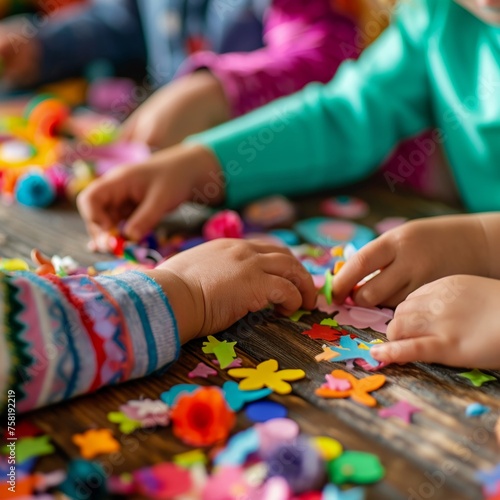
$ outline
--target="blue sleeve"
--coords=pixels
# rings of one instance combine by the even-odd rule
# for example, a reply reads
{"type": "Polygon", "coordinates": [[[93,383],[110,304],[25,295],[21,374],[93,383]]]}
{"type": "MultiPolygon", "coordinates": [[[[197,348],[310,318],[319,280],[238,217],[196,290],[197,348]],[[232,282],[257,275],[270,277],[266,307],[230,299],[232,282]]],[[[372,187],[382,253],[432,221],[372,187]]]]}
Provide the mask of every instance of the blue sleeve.
{"type": "Polygon", "coordinates": [[[37,35],[42,47],[41,74],[41,81],[51,81],[75,75],[81,73],[85,66],[96,59],[105,59],[118,65],[133,60],[146,60],[146,50],[140,17],[135,0],[93,0],[88,6],[77,10],[71,15],[54,19],[41,27],[37,35]]]}

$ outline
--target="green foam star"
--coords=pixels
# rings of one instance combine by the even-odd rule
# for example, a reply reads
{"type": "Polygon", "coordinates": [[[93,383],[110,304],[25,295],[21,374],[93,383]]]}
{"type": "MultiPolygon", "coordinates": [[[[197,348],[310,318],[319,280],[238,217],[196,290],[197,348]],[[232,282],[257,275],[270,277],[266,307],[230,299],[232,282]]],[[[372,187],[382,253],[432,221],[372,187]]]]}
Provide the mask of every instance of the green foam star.
{"type": "MultiPolygon", "coordinates": [[[[44,435],[45,436],[23,438],[16,441],[12,441],[15,445],[15,449],[16,461],[20,464],[32,458],[51,454],[55,452],[55,448],[50,442],[50,436],[44,435]]],[[[4,446],[1,451],[4,453],[9,453],[11,449],[4,446]]]]}
{"type": "Polygon", "coordinates": [[[206,354],[214,354],[219,362],[220,369],[223,369],[230,365],[232,361],[236,358],[236,354],[234,350],[234,346],[236,345],[236,342],[227,342],[226,340],[222,342],[218,341],[214,336],[208,336],[208,342],[204,342],[202,350],[206,354]]]}
{"type": "Polygon", "coordinates": [[[142,423],[136,420],[131,419],[127,415],[122,412],[111,412],[107,414],[108,421],[114,423],[119,424],[119,428],[122,433],[126,434],[130,434],[136,430],[142,428],[142,423]]]}
{"type": "Polygon", "coordinates": [[[475,369],[474,370],[467,372],[460,373],[459,376],[468,379],[473,385],[477,387],[481,387],[484,383],[497,380],[497,378],[493,376],[486,374],[479,370],[475,369]]]}
{"type": "Polygon", "coordinates": [[[299,309],[290,316],[289,319],[295,322],[299,321],[303,315],[309,315],[312,313],[309,311],[307,311],[299,309]]]}
{"type": "Polygon", "coordinates": [[[337,321],[335,319],[331,318],[324,318],[320,323],[320,325],[332,327],[338,327],[339,325],[337,321]]]}

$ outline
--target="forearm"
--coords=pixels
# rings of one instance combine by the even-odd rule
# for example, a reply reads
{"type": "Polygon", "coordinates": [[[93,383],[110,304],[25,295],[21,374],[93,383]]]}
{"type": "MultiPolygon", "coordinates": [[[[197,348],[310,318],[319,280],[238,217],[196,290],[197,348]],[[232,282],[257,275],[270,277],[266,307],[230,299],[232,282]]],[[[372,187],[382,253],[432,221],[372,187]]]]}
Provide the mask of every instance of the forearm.
{"type": "Polygon", "coordinates": [[[479,230],[479,241],[471,240],[471,245],[478,247],[478,251],[482,251],[484,258],[487,271],[486,276],[495,279],[500,279],[500,213],[482,213],[484,214],[471,215],[476,222],[479,230]]]}
{"type": "Polygon", "coordinates": [[[96,390],[101,387],[149,374],[173,361],[177,357],[180,346],[176,322],[169,303],[161,289],[152,279],[141,273],[128,273],[115,277],[98,277],[78,276],[66,278],[51,277],[43,278],[31,273],[15,273],[1,276],[1,298],[3,331],[0,336],[2,363],[0,384],[2,391],[1,407],[8,388],[16,391],[18,407],[22,412],[96,390]]]}

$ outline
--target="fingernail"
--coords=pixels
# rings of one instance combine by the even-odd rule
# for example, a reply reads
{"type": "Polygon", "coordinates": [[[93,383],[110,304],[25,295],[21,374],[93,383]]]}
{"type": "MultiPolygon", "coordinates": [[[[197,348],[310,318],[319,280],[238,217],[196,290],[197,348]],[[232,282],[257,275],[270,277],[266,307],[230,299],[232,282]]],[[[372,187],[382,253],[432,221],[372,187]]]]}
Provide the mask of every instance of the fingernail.
{"type": "Polygon", "coordinates": [[[375,345],[377,346],[373,346],[370,350],[370,353],[375,360],[382,362],[388,362],[390,361],[389,350],[386,345],[375,345]]]}

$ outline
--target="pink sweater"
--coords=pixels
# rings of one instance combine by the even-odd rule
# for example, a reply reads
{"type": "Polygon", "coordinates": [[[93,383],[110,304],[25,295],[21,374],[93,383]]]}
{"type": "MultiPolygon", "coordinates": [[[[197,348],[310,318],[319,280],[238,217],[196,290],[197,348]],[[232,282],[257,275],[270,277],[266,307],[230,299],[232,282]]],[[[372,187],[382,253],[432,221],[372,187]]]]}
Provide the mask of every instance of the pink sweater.
{"type": "Polygon", "coordinates": [[[249,53],[230,53],[221,55],[210,52],[199,52],[190,57],[181,69],[179,74],[184,74],[204,68],[209,69],[221,82],[231,105],[233,116],[239,116],[278,98],[298,91],[310,82],[328,82],[333,76],[342,62],[347,58],[359,55],[361,47],[355,45],[356,29],[354,21],[332,10],[329,0],[274,0],[266,16],[264,40],[265,48],[249,53]]]}

